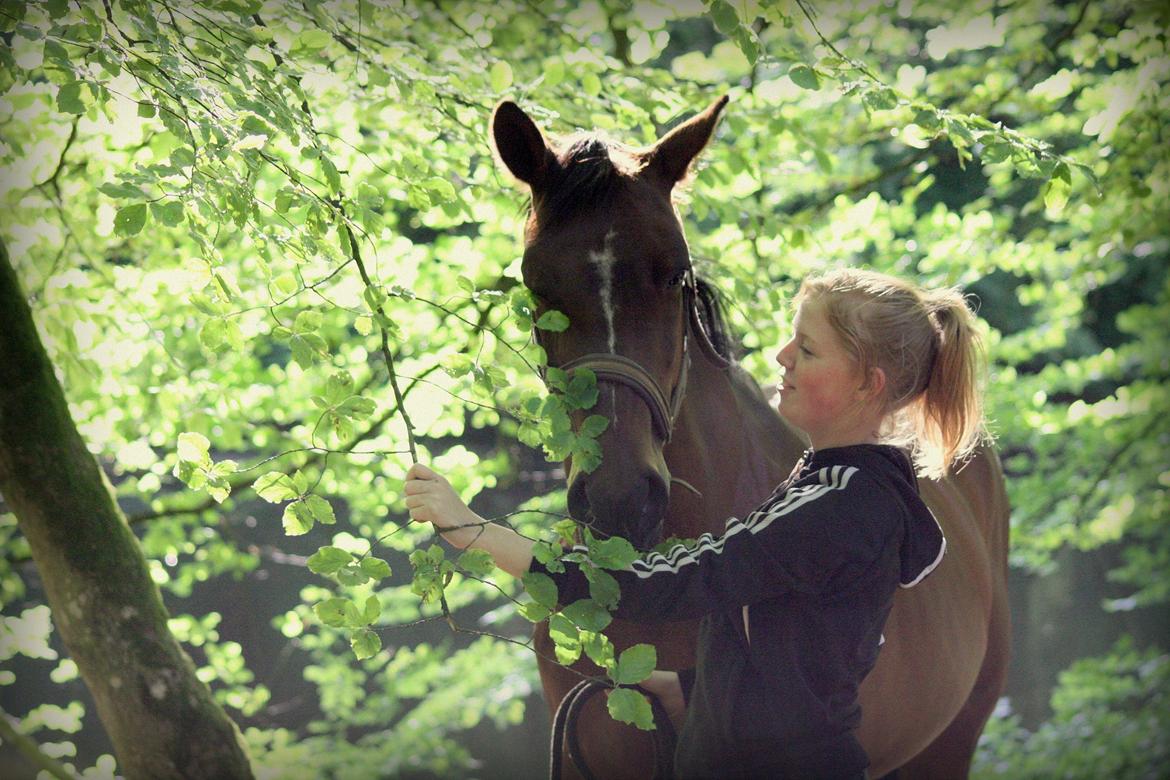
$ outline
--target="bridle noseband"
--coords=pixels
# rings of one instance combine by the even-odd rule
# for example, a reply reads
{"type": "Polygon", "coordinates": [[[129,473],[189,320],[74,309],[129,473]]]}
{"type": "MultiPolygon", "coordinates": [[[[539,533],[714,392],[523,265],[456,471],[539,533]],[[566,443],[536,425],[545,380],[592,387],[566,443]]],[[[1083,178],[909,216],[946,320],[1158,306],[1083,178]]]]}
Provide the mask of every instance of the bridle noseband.
{"type": "Polygon", "coordinates": [[[689,358],[688,349],[690,322],[697,317],[694,304],[695,286],[693,271],[688,269],[683,285],[683,307],[682,358],[678,378],[668,398],[656,379],[636,361],[625,356],[611,353],[587,353],[558,366],[570,376],[577,370],[588,369],[595,374],[597,382],[607,382],[624,385],[634,390],[645,403],[649,409],[655,431],[664,443],[669,441],[686,392],[689,358]]]}

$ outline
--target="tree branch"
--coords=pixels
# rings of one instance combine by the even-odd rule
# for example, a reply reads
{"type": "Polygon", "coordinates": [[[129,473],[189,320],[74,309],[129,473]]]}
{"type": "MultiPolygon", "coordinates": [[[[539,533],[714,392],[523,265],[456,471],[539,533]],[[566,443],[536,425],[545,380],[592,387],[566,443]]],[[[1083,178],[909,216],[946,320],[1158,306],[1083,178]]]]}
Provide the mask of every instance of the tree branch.
{"type": "Polygon", "coordinates": [[[39,770],[48,773],[52,776],[61,780],[74,780],[77,776],[69,771],[64,765],[42,752],[37,742],[30,737],[17,731],[10,721],[11,717],[0,709],[0,740],[12,745],[32,764],[39,770]]]}

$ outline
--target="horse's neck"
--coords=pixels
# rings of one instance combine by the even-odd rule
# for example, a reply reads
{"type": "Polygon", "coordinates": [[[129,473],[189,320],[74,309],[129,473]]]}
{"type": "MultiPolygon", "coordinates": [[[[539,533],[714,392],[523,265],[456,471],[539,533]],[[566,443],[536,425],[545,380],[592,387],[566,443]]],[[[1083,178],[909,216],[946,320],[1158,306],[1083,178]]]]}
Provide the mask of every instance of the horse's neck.
{"type": "Polygon", "coordinates": [[[664,453],[672,476],[685,481],[700,494],[679,483],[673,484],[665,536],[694,537],[700,533],[721,531],[728,516],[741,516],[760,503],[789,472],[807,445],[768,403],[757,383],[740,367],[721,368],[709,359],[703,352],[696,350],[688,380],[687,392],[670,444],[664,453]]]}

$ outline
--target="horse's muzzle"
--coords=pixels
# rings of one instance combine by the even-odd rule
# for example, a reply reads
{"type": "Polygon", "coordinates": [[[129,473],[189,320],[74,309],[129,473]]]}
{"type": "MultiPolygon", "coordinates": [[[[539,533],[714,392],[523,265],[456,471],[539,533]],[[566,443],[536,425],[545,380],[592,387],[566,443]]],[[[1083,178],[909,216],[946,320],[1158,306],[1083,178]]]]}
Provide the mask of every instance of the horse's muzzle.
{"type": "Polygon", "coordinates": [[[616,485],[609,481],[597,478],[597,471],[593,474],[578,473],[569,487],[568,506],[571,516],[601,537],[616,536],[624,537],[639,550],[648,550],[661,541],[661,533],[668,497],[667,483],[660,474],[650,471],[643,476],[625,485],[616,485]]]}

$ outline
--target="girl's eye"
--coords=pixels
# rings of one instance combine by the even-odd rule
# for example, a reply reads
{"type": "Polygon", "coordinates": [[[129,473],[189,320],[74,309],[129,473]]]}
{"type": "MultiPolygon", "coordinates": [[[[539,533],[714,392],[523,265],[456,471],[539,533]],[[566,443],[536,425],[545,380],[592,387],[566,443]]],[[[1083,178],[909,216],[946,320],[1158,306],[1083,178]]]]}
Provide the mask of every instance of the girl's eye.
{"type": "Polygon", "coordinates": [[[801,353],[806,354],[804,355],[812,356],[813,354],[807,347],[802,345],[799,349],[800,349],[801,353]]]}

